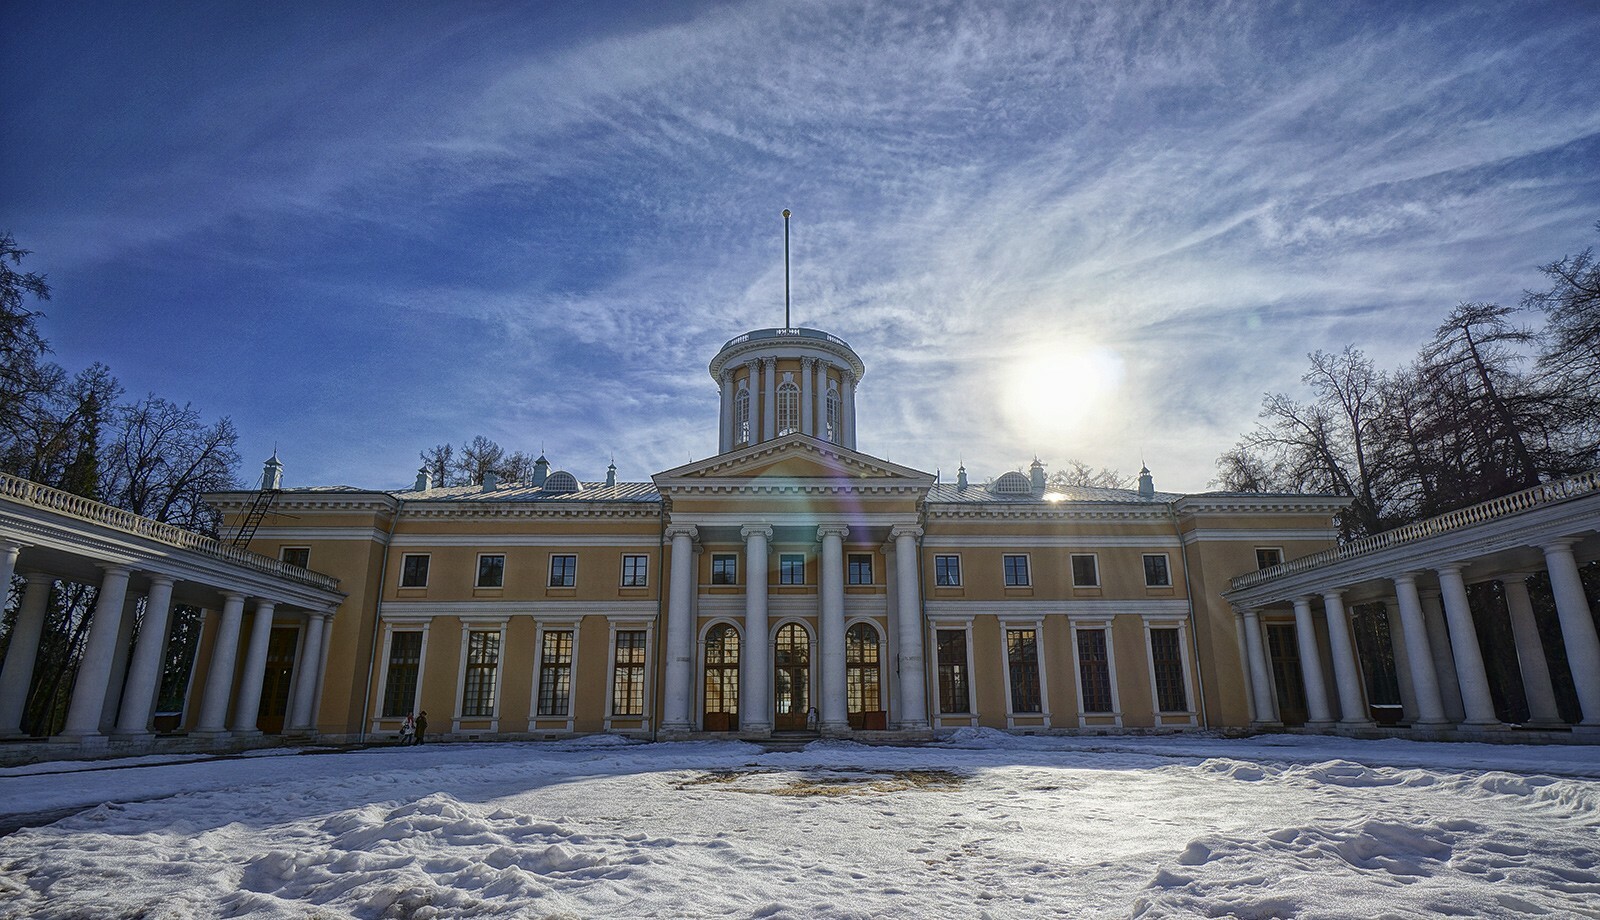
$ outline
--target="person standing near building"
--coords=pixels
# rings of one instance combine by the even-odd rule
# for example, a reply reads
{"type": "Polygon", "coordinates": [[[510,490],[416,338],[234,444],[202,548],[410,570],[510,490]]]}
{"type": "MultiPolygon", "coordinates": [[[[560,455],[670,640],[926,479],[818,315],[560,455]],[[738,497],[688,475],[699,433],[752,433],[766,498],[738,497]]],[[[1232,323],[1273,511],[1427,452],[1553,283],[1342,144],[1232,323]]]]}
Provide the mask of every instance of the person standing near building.
{"type": "Polygon", "coordinates": [[[423,743],[427,724],[427,716],[426,711],[422,711],[418,715],[415,721],[414,732],[414,739],[412,743],[419,745],[423,743]]]}
{"type": "Polygon", "coordinates": [[[399,743],[403,746],[411,744],[415,734],[415,724],[414,717],[408,714],[402,724],[399,734],[399,743]]]}

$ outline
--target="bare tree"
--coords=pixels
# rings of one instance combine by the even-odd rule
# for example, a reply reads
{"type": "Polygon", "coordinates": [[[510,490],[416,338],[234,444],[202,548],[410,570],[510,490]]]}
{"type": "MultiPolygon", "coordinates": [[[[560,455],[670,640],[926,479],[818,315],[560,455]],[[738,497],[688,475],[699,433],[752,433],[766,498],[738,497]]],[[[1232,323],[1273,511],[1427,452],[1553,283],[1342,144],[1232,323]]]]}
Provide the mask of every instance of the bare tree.
{"type": "Polygon", "coordinates": [[[1068,487],[1072,486],[1104,488],[1128,488],[1131,484],[1131,480],[1114,469],[1106,467],[1096,470],[1087,464],[1075,459],[1068,459],[1064,465],[1049,476],[1049,484],[1059,487],[1068,487]]]}
{"type": "Polygon", "coordinates": [[[485,474],[492,472],[498,473],[505,456],[505,450],[495,442],[482,435],[478,435],[462,444],[454,470],[463,484],[477,484],[483,482],[485,474]]]}
{"type": "Polygon", "coordinates": [[[424,468],[430,473],[434,485],[441,488],[452,485],[455,467],[454,450],[450,444],[442,443],[421,452],[419,456],[424,468]]]}
{"type": "Polygon", "coordinates": [[[237,435],[230,420],[225,417],[207,426],[196,409],[186,404],[181,406],[151,394],[141,401],[119,408],[117,429],[107,454],[101,490],[110,502],[146,517],[214,535],[220,522],[215,511],[201,500],[204,493],[237,487],[234,472],[238,466],[237,435]]]}

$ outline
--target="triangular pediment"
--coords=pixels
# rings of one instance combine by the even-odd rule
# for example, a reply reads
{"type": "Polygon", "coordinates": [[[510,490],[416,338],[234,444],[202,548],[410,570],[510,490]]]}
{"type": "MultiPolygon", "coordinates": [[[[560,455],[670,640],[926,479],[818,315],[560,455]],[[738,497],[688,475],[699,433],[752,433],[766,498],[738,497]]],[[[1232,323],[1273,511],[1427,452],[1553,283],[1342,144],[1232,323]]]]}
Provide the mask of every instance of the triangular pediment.
{"type": "Polygon", "coordinates": [[[690,486],[714,481],[735,486],[740,480],[765,484],[779,481],[801,483],[827,482],[844,485],[928,488],[933,484],[933,475],[852,450],[802,434],[794,434],[695,462],[653,476],[658,487],[690,486]]]}

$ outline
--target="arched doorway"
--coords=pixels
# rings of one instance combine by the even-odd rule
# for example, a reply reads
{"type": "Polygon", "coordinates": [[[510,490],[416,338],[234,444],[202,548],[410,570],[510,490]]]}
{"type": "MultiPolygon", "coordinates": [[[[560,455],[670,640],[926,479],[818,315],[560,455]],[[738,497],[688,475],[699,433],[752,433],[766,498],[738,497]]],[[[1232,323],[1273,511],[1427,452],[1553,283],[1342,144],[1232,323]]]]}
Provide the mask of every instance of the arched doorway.
{"type": "Polygon", "coordinates": [[[803,730],[807,728],[807,717],[810,706],[809,695],[809,637],[804,627],[797,623],[788,623],[777,631],[774,658],[774,700],[775,712],[774,729],[781,731],[803,730]]]}
{"type": "Polygon", "coordinates": [[[738,713],[740,638],[735,628],[728,624],[717,624],[707,633],[705,641],[705,659],[703,731],[735,731],[739,725],[738,713]]]}
{"type": "Polygon", "coordinates": [[[852,729],[886,729],[886,718],[881,706],[880,667],[880,639],[877,630],[867,622],[853,624],[846,632],[846,686],[848,721],[852,729]]]}

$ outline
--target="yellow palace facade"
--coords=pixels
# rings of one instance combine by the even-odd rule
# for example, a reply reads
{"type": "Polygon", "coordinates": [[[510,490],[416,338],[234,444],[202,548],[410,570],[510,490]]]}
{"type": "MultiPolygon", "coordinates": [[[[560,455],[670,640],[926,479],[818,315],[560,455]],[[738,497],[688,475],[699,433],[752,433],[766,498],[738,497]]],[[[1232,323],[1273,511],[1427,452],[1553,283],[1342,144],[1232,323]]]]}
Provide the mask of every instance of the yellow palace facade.
{"type": "MultiPolygon", "coordinates": [[[[1042,466],[980,482],[938,483],[931,474],[872,457],[856,449],[855,397],[866,367],[847,343],[824,332],[802,329],[761,329],[728,341],[709,365],[721,395],[718,454],[638,481],[584,480],[539,461],[533,480],[438,488],[421,472],[412,490],[378,491],[339,486],[280,490],[250,546],[255,552],[336,578],[345,598],[325,624],[312,731],[337,740],[391,736],[408,713],[428,712],[429,734],[459,739],[556,737],[576,733],[613,732],[663,738],[722,732],[747,737],[809,731],[841,736],[917,736],[975,726],[1022,731],[1101,731],[1249,726],[1254,718],[1244,620],[1222,596],[1234,576],[1330,547],[1341,499],[1312,496],[1159,493],[1146,471],[1137,490],[1047,487],[1042,466]]],[[[236,526],[253,500],[250,492],[211,496],[236,526]]],[[[284,667],[294,668],[300,625],[280,624],[284,667]]],[[[210,668],[201,665],[188,692],[201,699],[210,668]]]]}

